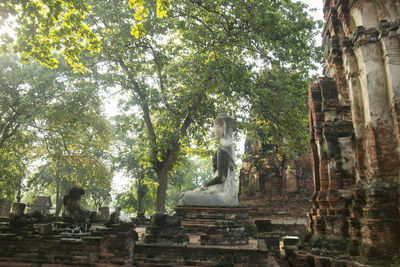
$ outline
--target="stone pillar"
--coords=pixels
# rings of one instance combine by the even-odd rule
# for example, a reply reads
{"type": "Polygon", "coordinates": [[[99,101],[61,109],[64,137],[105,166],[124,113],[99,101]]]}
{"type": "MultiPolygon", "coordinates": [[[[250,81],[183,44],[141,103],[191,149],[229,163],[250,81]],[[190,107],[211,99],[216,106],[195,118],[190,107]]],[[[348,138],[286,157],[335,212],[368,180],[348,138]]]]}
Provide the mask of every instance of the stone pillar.
{"type": "Polygon", "coordinates": [[[354,157],[354,147],[352,138],[353,134],[353,128],[351,123],[348,102],[339,100],[337,88],[334,80],[326,78],[319,79],[318,84],[310,86],[310,117],[312,117],[312,129],[311,148],[314,154],[314,168],[318,168],[318,173],[314,172],[314,178],[316,182],[314,200],[314,206],[317,210],[314,216],[315,222],[313,221],[314,232],[331,236],[334,238],[343,238],[348,236],[348,220],[347,219],[349,211],[348,206],[350,201],[351,193],[349,189],[354,183],[353,167],[354,157]],[[320,107],[320,111],[316,110],[320,107]]]}
{"type": "Polygon", "coordinates": [[[325,234],[325,221],[323,216],[326,215],[327,204],[326,199],[326,192],[327,184],[325,172],[326,168],[321,171],[320,166],[324,167],[326,165],[322,164],[324,154],[322,153],[323,141],[321,137],[322,130],[323,116],[321,110],[321,92],[319,84],[313,84],[309,86],[309,110],[310,132],[310,147],[312,154],[314,189],[314,193],[311,199],[313,207],[309,216],[310,220],[309,225],[311,229],[314,233],[325,234]]]}
{"type": "MultiPolygon", "coordinates": [[[[361,222],[364,253],[370,257],[380,257],[384,256],[391,257],[390,254],[398,250],[399,241],[398,184],[399,169],[398,138],[394,135],[396,122],[393,117],[393,105],[395,101],[392,88],[391,68],[396,69],[391,66],[389,56],[391,55],[382,53],[390,47],[396,49],[396,41],[392,42],[385,35],[385,29],[391,28],[390,23],[383,19],[389,14],[384,6],[390,2],[394,5],[394,1],[369,1],[364,2],[360,1],[358,5],[354,5],[349,8],[350,14],[354,21],[357,29],[353,43],[360,74],[361,87],[363,98],[365,125],[367,134],[366,143],[366,157],[368,161],[367,169],[366,200],[363,210],[364,217],[361,222]]],[[[397,53],[392,50],[391,54],[396,56],[397,53]]]]}

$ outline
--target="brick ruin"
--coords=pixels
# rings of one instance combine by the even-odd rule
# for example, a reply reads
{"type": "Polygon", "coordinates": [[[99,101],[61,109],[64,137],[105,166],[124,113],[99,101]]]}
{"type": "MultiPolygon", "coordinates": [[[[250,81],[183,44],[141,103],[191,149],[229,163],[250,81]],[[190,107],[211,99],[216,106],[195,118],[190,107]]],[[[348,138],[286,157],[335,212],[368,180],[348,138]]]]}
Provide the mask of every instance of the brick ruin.
{"type": "Polygon", "coordinates": [[[293,159],[285,159],[281,157],[267,146],[262,147],[258,142],[247,142],[247,147],[239,178],[239,204],[249,208],[249,217],[257,221],[264,219],[270,220],[272,231],[292,232],[297,232],[301,230],[306,230],[307,223],[307,219],[306,215],[311,207],[310,198],[313,192],[312,169],[310,154],[306,154],[293,159]]]}
{"type": "Polygon", "coordinates": [[[8,225],[3,217],[0,226],[0,266],[32,267],[33,266],[91,266],[96,267],[107,266],[111,267],[116,266],[132,266],[134,261],[133,252],[134,246],[133,223],[127,223],[116,224],[109,227],[98,225],[98,229],[92,231],[91,235],[62,235],[63,229],[53,230],[41,227],[50,225],[48,224],[27,225],[17,232],[8,230],[8,225]]]}
{"type": "Polygon", "coordinates": [[[333,242],[337,240],[348,241],[348,244],[341,242],[349,256],[362,256],[370,261],[387,259],[391,260],[394,256],[399,255],[400,241],[399,193],[400,141],[400,31],[400,2],[393,0],[324,0],[325,27],[323,29],[323,46],[325,50],[325,59],[324,78],[320,78],[317,83],[309,86],[310,131],[310,145],[312,152],[314,188],[315,192],[312,197],[312,209],[309,215],[309,226],[312,231],[314,239],[327,238],[333,242]]]}
{"type": "Polygon", "coordinates": [[[279,250],[279,240],[269,240],[268,247],[265,240],[250,235],[245,229],[245,224],[251,224],[248,220],[246,208],[238,207],[176,207],[177,214],[173,216],[165,214],[154,214],[150,220],[145,218],[132,218],[131,223],[118,220],[119,208],[110,215],[108,207],[102,207],[100,212],[83,210],[80,206],[80,199],[85,189],[74,187],[64,197],[63,202],[65,208],[62,217],[47,214],[43,215],[39,210],[33,213],[25,213],[25,203],[14,203],[10,214],[8,203],[1,201],[0,214],[5,209],[8,216],[0,216],[0,266],[108,266],[247,266],[251,267],[272,266],[279,266],[281,261],[279,250]],[[135,223],[141,223],[137,229],[135,223]]]}
{"type": "MultiPolygon", "coordinates": [[[[391,261],[396,256],[400,256],[400,207],[399,202],[400,184],[400,27],[400,0],[324,0],[324,14],[326,22],[323,32],[323,44],[325,51],[324,77],[309,86],[310,138],[311,156],[304,155],[295,160],[280,160],[275,153],[255,147],[246,155],[240,175],[240,205],[248,208],[250,217],[254,219],[269,219],[277,224],[287,222],[298,225],[307,223],[312,234],[305,239],[309,243],[301,244],[305,251],[286,250],[292,266],[361,266],[350,262],[366,262],[381,266],[388,266],[384,261],[391,261]]],[[[9,230],[8,223],[0,221],[0,265],[15,266],[34,266],[39,263],[52,264],[95,266],[130,265],[134,262],[133,245],[133,224],[121,224],[98,229],[90,236],[67,238],[55,232],[47,232],[38,225],[24,228],[16,234],[9,230]]],[[[272,257],[266,250],[244,249],[233,252],[228,248],[201,248],[178,245],[141,244],[137,246],[135,252],[142,261],[159,257],[157,264],[163,263],[173,255],[184,264],[197,264],[192,258],[230,264],[232,257],[244,264],[261,257],[272,257]]],[[[253,266],[261,266],[257,261],[253,266]]]]}

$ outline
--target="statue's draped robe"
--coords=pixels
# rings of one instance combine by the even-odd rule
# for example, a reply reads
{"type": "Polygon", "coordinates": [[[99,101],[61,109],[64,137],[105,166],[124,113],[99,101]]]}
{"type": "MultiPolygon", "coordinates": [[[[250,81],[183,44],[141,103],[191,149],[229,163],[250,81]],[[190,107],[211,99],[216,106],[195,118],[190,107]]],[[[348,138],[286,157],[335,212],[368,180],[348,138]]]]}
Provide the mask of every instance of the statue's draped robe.
{"type": "Polygon", "coordinates": [[[215,178],[209,182],[207,187],[199,188],[193,191],[186,191],[180,200],[180,204],[186,206],[238,206],[238,200],[235,182],[235,166],[233,148],[233,144],[219,146],[213,157],[213,167],[214,173],[218,170],[220,172],[220,177],[215,178]]]}

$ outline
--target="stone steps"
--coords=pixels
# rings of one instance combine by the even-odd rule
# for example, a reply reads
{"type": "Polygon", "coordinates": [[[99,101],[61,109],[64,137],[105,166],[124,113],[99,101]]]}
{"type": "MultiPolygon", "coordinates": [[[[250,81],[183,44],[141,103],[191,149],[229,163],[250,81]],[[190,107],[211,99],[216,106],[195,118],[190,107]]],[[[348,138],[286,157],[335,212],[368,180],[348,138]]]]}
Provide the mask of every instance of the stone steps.
{"type": "Polygon", "coordinates": [[[209,267],[214,266],[246,266],[250,267],[273,266],[279,266],[276,259],[274,257],[276,252],[266,250],[235,247],[211,246],[189,245],[157,244],[146,244],[138,242],[135,247],[134,258],[134,262],[139,266],[205,266],[209,267]]]}
{"type": "MultiPolygon", "coordinates": [[[[52,267],[102,267],[121,267],[121,265],[120,264],[100,263],[86,264],[66,263],[56,263],[58,264],[50,263],[45,263],[41,262],[37,263],[28,262],[16,261],[2,261],[0,258],[0,267],[52,267]]],[[[174,266],[172,265],[155,265],[152,264],[148,265],[136,265],[139,266],[174,266]]]]}
{"type": "MultiPolygon", "coordinates": [[[[68,260],[57,260],[55,264],[53,261],[38,259],[24,259],[10,258],[0,257],[0,267],[5,266],[9,267],[13,266],[24,267],[62,267],[66,266],[86,267],[100,267],[102,266],[107,267],[126,266],[123,261],[90,261],[86,259],[86,261],[83,257],[81,262],[76,260],[72,261],[68,260]]],[[[151,266],[153,265],[148,265],[151,266]]]]}
{"type": "Polygon", "coordinates": [[[215,266],[219,264],[216,262],[211,262],[199,261],[191,260],[185,261],[183,260],[173,261],[173,259],[159,258],[153,258],[149,259],[142,259],[142,261],[136,261],[137,266],[188,266],[215,266]]]}
{"type": "MultiPolygon", "coordinates": [[[[55,265],[50,261],[46,261],[42,259],[33,259],[27,258],[29,259],[19,258],[7,258],[3,257],[1,258],[0,259],[0,266],[48,266],[55,265]]],[[[93,266],[93,264],[92,263],[84,262],[61,261],[57,261],[57,266],[77,266],[81,267],[86,266],[93,266]]]]}

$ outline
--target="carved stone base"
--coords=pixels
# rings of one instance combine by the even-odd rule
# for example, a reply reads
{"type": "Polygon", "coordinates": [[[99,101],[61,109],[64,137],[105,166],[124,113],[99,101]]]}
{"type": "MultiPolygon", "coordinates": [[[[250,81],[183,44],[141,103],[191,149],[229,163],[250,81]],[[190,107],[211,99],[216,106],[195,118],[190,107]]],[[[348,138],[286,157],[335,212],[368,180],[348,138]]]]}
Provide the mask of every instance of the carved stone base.
{"type": "Polygon", "coordinates": [[[185,243],[189,242],[189,236],[184,234],[184,230],[181,226],[181,220],[176,216],[170,216],[166,214],[154,214],[151,219],[150,225],[146,227],[146,232],[144,238],[144,243],[185,243]]]}
{"type": "Polygon", "coordinates": [[[169,227],[151,226],[147,226],[146,229],[146,233],[144,237],[144,243],[185,243],[189,242],[189,238],[186,234],[185,236],[184,230],[180,227],[169,227]]]}
{"type": "Polygon", "coordinates": [[[202,245],[243,245],[248,244],[248,234],[243,231],[246,224],[252,224],[248,218],[248,208],[240,207],[209,207],[187,206],[174,207],[177,215],[181,220],[182,225],[186,233],[195,234],[200,234],[200,240],[202,245]]]}
{"type": "Polygon", "coordinates": [[[184,228],[186,233],[205,233],[207,229],[207,226],[214,225],[218,222],[227,221],[234,221],[242,223],[243,225],[249,223],[248,214],[249,209],[244,207],[210,207],[188,206],[176,206],[175,209],[177,215],[181,220],[181,224],[184,228]]]}
{"type": "Polygon", "coordinates": [[[87,236],[91,234],[90,229],[91,225],[86,223],[82,223],[74,224],[66,222],[54,222],[52,228],[52,232],[53,234],[57,234],[63,236],[87,236]]]}
{"type": "Polygon", "coordinates": [[[206,233],[200,236],[200,241],[201,245],[215,245],[222,246],[243,245],[247,245],[249,242],[249,235],[244,230],[244,226],[240,223],[233,221],[222,221],[224,222],[219,222],[214,225],[211,225],[207,227],[206,233]]]}

